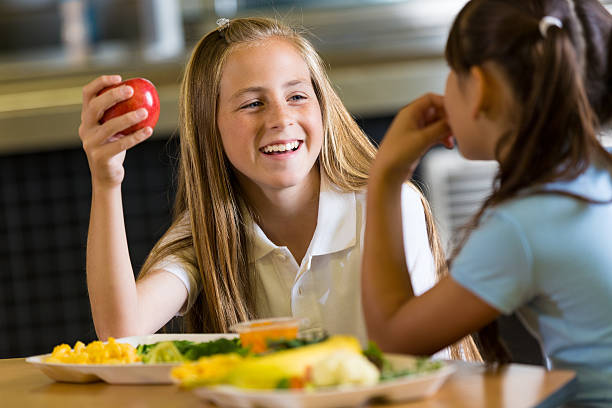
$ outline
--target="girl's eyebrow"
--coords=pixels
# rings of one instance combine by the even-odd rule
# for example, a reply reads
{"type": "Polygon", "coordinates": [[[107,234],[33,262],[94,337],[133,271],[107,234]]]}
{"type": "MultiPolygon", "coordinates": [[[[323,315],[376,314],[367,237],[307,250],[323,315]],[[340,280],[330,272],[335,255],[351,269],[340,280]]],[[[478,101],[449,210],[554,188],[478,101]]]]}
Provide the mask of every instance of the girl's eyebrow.
{"type": "MultiPolygon", "coordinates": [[[[255,93],[264,91],[266,87],[257,86],[249,87],[241,89],[234,93],[230,99],[235,99],[247,93],[255,93]]],[[[305,84],[310,84],[310,80],[300,79],[296,79],[287,82],[283,84],[283,88],[288,88],[296,85],[305,84]]]]}

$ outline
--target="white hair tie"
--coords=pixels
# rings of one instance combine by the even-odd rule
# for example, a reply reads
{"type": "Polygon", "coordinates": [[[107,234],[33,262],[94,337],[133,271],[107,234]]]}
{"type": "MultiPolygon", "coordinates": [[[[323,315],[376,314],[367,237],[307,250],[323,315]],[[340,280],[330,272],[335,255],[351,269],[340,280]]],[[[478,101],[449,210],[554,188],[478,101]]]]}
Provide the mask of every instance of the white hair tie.
{"type": "Polygon", "coordinates": [[[230,21],[228,18],[220,18],[216,20],[216,24],[218,27],[218,29],[222,29],[231,22],[230,21]]]}
{"type": "Polygon", "coordinates": [[[539,25],[539,29],[542,36],[542,37],[546,38],[547,34],[547,32],[550,26],[557,26],[560,30],[563,26],[562,22],[559,18],[551,16],[545,16],[540,20],[539,25]]]}

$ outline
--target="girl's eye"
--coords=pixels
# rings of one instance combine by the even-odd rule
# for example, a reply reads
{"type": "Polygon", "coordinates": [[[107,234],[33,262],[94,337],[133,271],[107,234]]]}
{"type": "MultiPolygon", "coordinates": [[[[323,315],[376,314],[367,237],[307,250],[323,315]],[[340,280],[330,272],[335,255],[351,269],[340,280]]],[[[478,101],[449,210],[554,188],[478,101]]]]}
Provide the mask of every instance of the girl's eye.
{"type": "Polygon", "coordinates": [[[289,100],[293,101],[297,101],[306,99],[307,98],[303,95],[298,94],[290,97],[289,100]]]}
{"type": "Polygon", "coordinates": [[[241,106],[240,109],[246,109],[253,108],[257,107],[262,106],[262,102],[260,101],[255,101],[248,104],[241,106]]]}

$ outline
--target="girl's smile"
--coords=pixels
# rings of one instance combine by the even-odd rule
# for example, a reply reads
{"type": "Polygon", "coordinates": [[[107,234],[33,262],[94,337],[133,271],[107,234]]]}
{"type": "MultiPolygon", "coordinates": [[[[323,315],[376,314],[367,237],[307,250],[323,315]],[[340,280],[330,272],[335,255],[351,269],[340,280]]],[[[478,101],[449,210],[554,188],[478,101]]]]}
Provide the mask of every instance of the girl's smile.
{"type": "Polygon", "coordinates": [[[283,158],[291,156],[295,152],[300,148],[303,143],[303,140],[296,140],[288,141],[282,140],[273,142],[260,148],[259,151],[266,155],[275,157],[279,157],[283,158]]]}

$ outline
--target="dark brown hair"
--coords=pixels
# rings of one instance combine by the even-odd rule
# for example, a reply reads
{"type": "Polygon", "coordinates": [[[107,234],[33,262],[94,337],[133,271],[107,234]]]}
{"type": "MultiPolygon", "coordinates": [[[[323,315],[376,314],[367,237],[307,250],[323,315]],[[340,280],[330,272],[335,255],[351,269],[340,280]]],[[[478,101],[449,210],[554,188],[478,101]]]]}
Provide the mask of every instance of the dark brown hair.
{"type": "MultiPolygon", "coordinates": [[[[572,180],[585,171],[595,159],[612,169],[612,158],[599,142],[596,135],[599,124],[608,121],[612,115],[612,104],[610,98],[612,87],[610,34],[612,30],[612,15],[596,0],[471,0],[461,11],[452,25],[446,48],[446,59],[451,69],[457,73],[460,79],[474,66],[492,63],[499,68],[513,91],[516,105],[520,107],[510,131],[504,135],[496,147],[496,158],[500,165],[495,178],[493,191],[467,227],[464,237],[453,253],[451,260],[458,254],[470,231],[477,227],[484,212],[489,208],[526,193],[525,189],[558,180],[572,180]],[[562,28],[551,24],[543,35],[538,25],[544,16],[557,17],[562,23],[562,28]],[[503,147],[505,156],[499,155],[503,147]]],[[[476,338],[485,361],[508,362],[510,357],[499,340],[495,322],[480,330],[476,338]]],[[[575,198],[591,202],[588,198],[571,195],[575,198]]]]}

